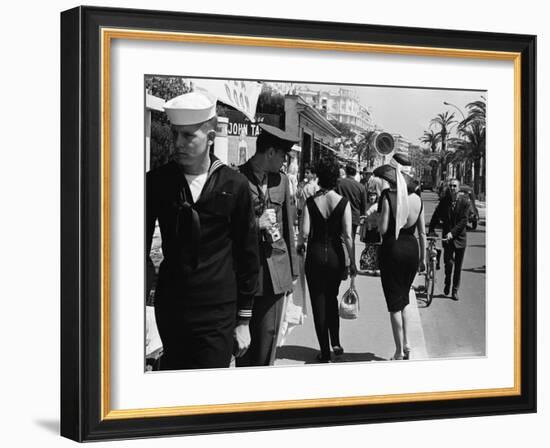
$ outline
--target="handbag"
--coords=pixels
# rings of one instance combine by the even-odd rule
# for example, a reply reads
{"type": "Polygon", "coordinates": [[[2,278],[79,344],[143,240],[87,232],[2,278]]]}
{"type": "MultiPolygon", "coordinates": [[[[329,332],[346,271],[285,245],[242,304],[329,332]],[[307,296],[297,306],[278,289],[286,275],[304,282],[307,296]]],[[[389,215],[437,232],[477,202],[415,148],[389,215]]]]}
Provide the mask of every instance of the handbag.
{"type": "Polygon", "coordinates": [[[364,232],[364,236],[362,240],[365,244],[378,244],[378,245],[382,243],[382,238],[380,233],[377,229],[373,229],[371,230],[367,230],[364,232]]]}
{"type": "Polygon", "coordinates": [[[359,315],[360,306],[359,305],[359,297],[355,287],[355,277],[351,277],[350,286],[343,296],[340,302],[339,309],[339,316],[344,319],[357,319],[359,315]]]}
{"type": "Polygon", "coordinates": [[[362,224],[360,228],[360,241],[367,244],[381,244],[382,240],[381,234],[378,230],[377,226],[377,222],[375,216],[371,214],[371,215],[364,219],[362,224]]]}

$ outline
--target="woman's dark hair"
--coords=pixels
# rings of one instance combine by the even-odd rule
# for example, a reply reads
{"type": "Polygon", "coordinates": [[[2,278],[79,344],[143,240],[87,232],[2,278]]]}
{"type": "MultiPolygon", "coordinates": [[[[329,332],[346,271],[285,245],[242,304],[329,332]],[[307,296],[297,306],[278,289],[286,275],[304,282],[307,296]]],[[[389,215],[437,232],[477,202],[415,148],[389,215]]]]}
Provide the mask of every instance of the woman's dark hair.
{"type": "Polygon", "coordinates": [[[328,189],[332,189],[336,187],[339,176],[340,178],[339,164],[337,160],[334,156],[330,155],[323,155],[317,162],[315,166],[315,172],[317,176],[318,180],[318,184],[321,188],[328,189]]]}
{"type": "Polygon", "coordinates": [[[355,163],[347,163],[345,167],[345,169],[346,175],[351,176],[355,176],[357,173],[357,169],[355,163]]]}

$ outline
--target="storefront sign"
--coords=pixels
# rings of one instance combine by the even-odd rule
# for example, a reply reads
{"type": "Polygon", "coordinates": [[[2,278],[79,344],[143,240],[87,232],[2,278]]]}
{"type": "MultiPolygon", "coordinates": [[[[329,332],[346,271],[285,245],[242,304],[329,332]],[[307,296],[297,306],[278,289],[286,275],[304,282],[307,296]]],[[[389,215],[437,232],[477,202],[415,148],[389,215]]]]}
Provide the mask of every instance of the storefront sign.
{"type": "Polygon", "coordinates": [[[225,111],[226,116],[229,120],[228,129],[227,131],[229,136],[239,136],[244,135],[250,137],[257,137],[260,131],[259,124],[264,123],[279,127],[280,127],[280,116],[272,114],[257,114],[255,122],[251,122],[248,118],[238,111],[231,111],[225,111]]]}

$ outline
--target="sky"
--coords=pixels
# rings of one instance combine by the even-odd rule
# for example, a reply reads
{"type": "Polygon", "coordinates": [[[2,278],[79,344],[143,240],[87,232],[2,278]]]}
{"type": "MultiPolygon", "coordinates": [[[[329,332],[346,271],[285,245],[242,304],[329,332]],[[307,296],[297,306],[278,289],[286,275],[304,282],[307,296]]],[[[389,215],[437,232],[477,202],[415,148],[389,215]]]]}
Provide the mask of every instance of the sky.
{"type": "MultiPolygon", "coordinates": [[[[487,98],[487,91],[448,90],[438,89],[367,86],[351,86],[358,93],[360,103],[371,111],[374,123],[390,133],[399,133],[409,140],[413,144],[420,144],[419,138],[423,135],[424,131],[429,129],[431,120],[439,113],[447,111],[454,113],[457,120],[461,122],[462,116],[455,107],[443,105],[444,101],[456,105],[467,116],[466,104],[481,99],[481,95],[487,98]]],[[[313,90],[322,89],[337,90],[339,85],[307,84],[313,90]]],[[[437,132],[438,127],[434,125],[432,129],[437,132]]],[[[454,134],[455,125],[450,129],[454,134]]]]}

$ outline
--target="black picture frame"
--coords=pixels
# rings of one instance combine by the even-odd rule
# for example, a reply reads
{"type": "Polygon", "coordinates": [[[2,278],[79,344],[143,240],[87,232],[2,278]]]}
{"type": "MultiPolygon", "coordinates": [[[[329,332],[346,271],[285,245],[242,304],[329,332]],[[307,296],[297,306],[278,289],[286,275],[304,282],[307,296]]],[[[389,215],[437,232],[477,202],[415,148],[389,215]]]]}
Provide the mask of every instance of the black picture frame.
{"type": "Polygon", "coordinates": [[[536,412],[536,219],[536,36],[525,35],[292,20],[91,7],[78,7],[61,13],[61,348],[61,435],[79,441],[289,428],[536,412]],[[520,75],[520,179],[516,181],[521,190],[520,276],[521,280],[519,315],[520,328],[519,393],[513,396],[505,396],[362,405],[348,405],[193,415],[156,416],[106,419],[102,386],[102,254],[101,241],[103,205],[102,199],[101,108],[101,28],[146,30],[224,35],[252,36],[268,38],[363,43],[428,48],[475,50],[515,53],[521,56],[520,75]]]}

